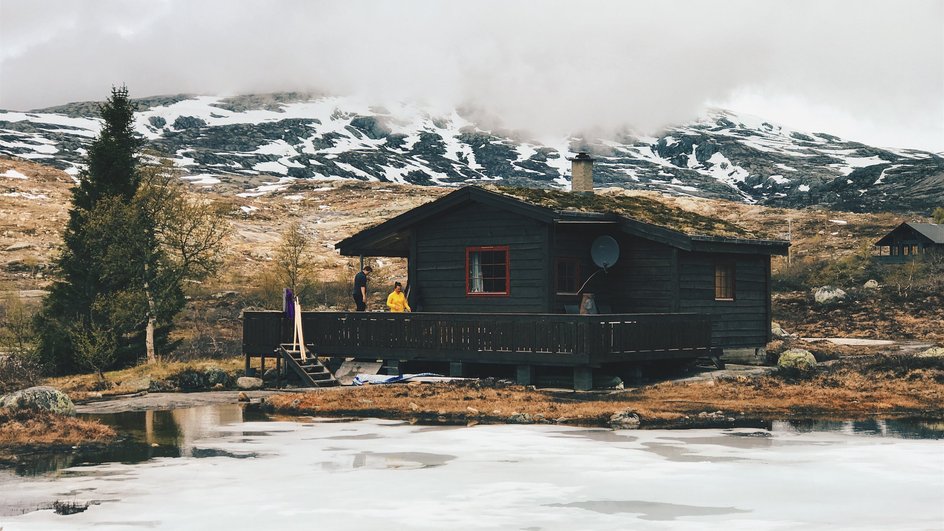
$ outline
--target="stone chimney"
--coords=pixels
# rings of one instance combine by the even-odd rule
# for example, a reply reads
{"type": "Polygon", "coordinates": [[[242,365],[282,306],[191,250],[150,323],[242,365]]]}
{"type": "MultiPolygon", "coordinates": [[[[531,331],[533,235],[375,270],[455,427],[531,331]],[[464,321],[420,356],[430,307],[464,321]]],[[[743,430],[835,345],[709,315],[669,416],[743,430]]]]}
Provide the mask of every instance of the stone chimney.
{"type": "Polygon", "coordinates": [[[572,163],[572,192],[593,193],[593,184],[592,167],[594,159],[589,156],[586,152],[579,152],[577,156],[571,159],[572,163]]]}

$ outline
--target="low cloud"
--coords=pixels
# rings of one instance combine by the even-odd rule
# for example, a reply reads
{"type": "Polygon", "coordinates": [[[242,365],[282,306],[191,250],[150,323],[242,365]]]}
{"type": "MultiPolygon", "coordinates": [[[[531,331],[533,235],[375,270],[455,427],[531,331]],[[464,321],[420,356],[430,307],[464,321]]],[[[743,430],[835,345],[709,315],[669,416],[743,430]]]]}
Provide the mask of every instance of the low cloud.
{"type": "MultiPolygon", "coordinates": [[[[419,101],[433,108],[469,108],[500,119],[503,126],[548,136],[578,131],[628,128],[645,133],[698,116],[709,103],[745,107],[764,116],[783,110],[783,101],[804,101],[830,115],[843,117],[830,131],[853,139],[944,150],[944,4],[938,1],[868,2],[811,1],[775,2],[741,1],[575,2],[478,1],[318,2],[303,0],[254,1],[244,0],[0,0],[0,108],[23,110],[80,100],[101,100],[113,84],[127,83],[134,96],[181,93],[226,94],[288,90],[308,90],[361,96],[379,104],[402,100],[419,101]]],[[[795,113],[784,116],[788,125],[829,129],[795,113]]]]}

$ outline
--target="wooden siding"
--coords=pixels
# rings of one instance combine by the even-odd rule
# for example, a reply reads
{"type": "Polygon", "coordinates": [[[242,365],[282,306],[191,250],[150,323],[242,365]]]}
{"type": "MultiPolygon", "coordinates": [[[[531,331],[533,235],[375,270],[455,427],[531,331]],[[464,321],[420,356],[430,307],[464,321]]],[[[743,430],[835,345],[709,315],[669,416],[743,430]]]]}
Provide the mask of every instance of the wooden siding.
{"type": "Polygon", "coordinates": [[[548,233],[544,224],[494,207],[482,205],[470,205],[449,212],[425,222],[415,230],[415,255],[411,257],[415,277],[411,281],[415,290],[415,305],[424,312],[545,312],[547,307],[549,269],[546,265],[547,257],[548,233]],[[484,297],[466,296],[466,248],[472,246],[488,246],[492,245],[509,245],[510,275],[510,292],[508,296],[484,297]]]}
{"type": "Polygon", "coordinates": [[[769,257],[759,255],[712,254],[679,251],[679,310],[683,312],[695,312],[711,315],[713,327],[713,345],[723,347],[763,347],[768,341],[770,324],[769,257]],[[715,300],[714,281],[714,266],[719,262],[735,264],[735,297],[733,301],[715,300]]]}
{"type": "MultiPolygon", "coordinates": [[[[559,225],[554,236],[555,257],[575,257],[580,261],[581,285],[588,277],[599,269],[592,261],[590,250],[592,240],[601,235],[610,235],[618,241],[620,248],[620,260],[606,273],[599,273],[587,285],[584,292],[593,293],[599,306],[609,307],[614,313],[661,313],[673,311],[675,290],[675,253],[673,247],[631,236],[601,227],[594,229],[578,225],[559,225]]],[[[550,312],[562,312],[564,304],[578,304],[579,297],[571,295],[559,295],[555,293],[550,312]]],[[[552,279],[555,272],[551,263],[552,279]]]]}

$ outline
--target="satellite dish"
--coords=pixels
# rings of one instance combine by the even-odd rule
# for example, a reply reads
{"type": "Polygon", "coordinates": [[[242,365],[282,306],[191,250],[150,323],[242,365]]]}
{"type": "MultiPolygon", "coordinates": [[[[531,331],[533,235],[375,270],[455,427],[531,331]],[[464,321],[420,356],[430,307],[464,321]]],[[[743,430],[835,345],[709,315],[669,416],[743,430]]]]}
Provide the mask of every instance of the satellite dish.
{"type": "Polygon", "coordinates": [[[594,263],[599,267],[605,269],[613,266],[619,258],[619,246],[617,241],[613,237],[606,235],[596,237],[591,246],[591,256],[594,263]]]}

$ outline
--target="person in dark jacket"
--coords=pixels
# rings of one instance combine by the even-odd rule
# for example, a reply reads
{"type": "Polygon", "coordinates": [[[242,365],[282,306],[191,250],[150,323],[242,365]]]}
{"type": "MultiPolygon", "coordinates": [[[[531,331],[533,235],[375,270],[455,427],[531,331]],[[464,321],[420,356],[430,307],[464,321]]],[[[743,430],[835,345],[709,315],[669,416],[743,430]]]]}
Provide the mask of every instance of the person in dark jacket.
{"type": "Polygon", "coordinates": [[[356,311],[366,311],[367,291],[367,275],[373,271],[370,265],[362,267],[364,268],[354,276],[354,283],[352,296],[356,306],[356,311]]]}

